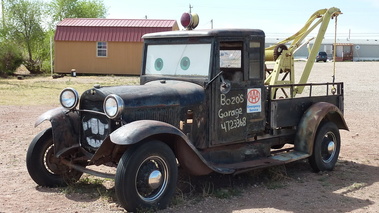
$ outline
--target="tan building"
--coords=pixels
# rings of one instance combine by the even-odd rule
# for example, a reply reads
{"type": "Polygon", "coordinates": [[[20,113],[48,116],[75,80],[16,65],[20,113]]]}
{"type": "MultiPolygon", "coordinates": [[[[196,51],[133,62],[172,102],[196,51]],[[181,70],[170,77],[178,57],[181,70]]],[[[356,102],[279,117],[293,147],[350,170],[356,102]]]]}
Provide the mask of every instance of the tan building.
{"type": "Polygon", "coordinates": [[[68,18],[58,23],[54,40],[55,42],[55,56],[54,67],[55,73],[70,73],[74,68],[77,74],[85,73],[86,74],[114,74],[139,75],[141,68],[143,43],[142,34],[164,31],[179,30],[176,20],[131,19],[108,19],[68,18]]]}

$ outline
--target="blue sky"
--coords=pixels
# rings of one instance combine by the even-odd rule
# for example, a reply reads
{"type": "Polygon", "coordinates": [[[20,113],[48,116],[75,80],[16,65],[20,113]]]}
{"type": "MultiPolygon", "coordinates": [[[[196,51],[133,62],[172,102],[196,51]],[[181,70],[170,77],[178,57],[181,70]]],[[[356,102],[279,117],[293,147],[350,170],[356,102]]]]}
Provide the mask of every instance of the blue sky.
{"type": "MultiPolygon", "coordinates": [[[[338,37],[348,37],[350,29],[350,33],[351,38],[379,38],[379,0],[321,0],[317,1],[303,0],[252,0],[248,1],[244,0],[231,0],[227,1],[223,0],[214,1],[198,0],[187,1],[179,0],[111,0],[103,0],[108,10],[107,18],[123,18],[138,19],[146,17],[152,19],[173,19],[177,20],[180,26],[180,18],[183,12],[189,12],[189,4],[193,5],[192,12],[197,13],[200,18],[198,29],[204,29],[211,28],[211,20],[213,20],[213,28],[246,28],[263,29],[268,37],[282,37],[290,35],[299,30],[313,13],[319,9],[334,7],[340,8],[343,14],[338,17],[338,37]]],[[[326,37],[333,37],[334,29],[334,21],[330,21],[326,37]]]]}

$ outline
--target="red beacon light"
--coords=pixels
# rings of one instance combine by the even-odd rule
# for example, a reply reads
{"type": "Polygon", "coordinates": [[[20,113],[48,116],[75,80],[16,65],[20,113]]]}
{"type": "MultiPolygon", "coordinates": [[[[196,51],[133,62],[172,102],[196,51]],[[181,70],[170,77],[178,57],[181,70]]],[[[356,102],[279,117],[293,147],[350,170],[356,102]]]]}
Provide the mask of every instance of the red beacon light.
{"type": "Polygon", "coordinates": [[[194,29],[198,26],[199,22],[199,16],[195,13],[183,13],[180,20],[182,25],[185,29],[190,30],[194,29]]]}

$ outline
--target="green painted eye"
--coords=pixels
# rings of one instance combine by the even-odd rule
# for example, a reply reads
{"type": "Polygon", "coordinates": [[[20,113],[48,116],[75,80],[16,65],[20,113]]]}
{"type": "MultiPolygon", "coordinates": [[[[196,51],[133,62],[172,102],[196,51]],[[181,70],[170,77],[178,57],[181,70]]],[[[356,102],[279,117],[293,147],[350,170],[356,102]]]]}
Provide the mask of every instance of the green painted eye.
{"type": "Polygon", "coordinates": [[[155,61],[155,65],[154,63],[155,68],[157,71],[161,71],[162,70],[164,63],[163,65],[163,60],[161,58],[157,58],[155,61]]]}
{"type": "Polygon", "coordinates": [[[180,65],[183,70],[187,70],[190,66],[190,59],[187,57],[183,57],[181,60],[180,65]]]}

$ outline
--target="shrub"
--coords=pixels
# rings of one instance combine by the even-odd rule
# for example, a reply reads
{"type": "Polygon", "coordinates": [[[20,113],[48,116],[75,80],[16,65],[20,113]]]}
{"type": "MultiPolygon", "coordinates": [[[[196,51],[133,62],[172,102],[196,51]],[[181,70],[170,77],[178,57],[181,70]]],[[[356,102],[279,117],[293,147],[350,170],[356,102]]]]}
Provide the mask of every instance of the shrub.
{"type": "Polygon", "coordinates": [[[22,64],[23,60],[22,54],[20,50],[15,47],[15,45],[7,43],[6,44],[6,41],[0,43],[0,76],[6,76],[14,73],[18,67],[22,64]]]}

